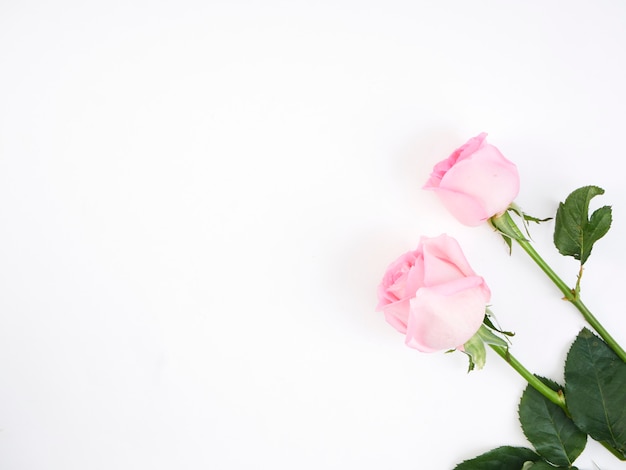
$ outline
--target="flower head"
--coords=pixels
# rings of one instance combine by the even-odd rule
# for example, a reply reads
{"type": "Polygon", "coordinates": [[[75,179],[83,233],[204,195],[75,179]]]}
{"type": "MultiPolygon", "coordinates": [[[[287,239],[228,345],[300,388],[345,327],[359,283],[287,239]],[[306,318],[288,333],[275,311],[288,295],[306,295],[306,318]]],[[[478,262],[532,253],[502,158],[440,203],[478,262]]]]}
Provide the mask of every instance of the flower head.
{"type": "Polygon", "coordinates": [[[423,188],[435,192],[450,212],[462,223],[469,226],[478,226],[493,216],[504,212],[518,194],[520,185],[517,167],[503,156],[498,149],[485,141],[487,133],[481,133],[456,150],[446,159],[435,165],[429,179],[423,188]]]}
{"type": "Polygon", "coordinates": [[[456,240],[446,235],[441,235],[433,238],[422,237],[416,250],[405,253],[388,267],[378,290],[379,303],[377,309],[383,312],[387,321],[399,331],[406,335],[406,345],[424,352],[432,352],[441,350],[459,348],[476,333],[482,323],[490,296],[490,291],[483,279],[472,270],[456,240]]]}

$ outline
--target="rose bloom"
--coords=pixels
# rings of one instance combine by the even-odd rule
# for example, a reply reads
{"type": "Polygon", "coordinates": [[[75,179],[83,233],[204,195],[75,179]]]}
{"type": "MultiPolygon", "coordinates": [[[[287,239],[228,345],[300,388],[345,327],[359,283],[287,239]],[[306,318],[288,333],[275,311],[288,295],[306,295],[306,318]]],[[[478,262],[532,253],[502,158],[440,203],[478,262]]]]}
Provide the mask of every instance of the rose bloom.
{"type": "Polygon", "coordinates": [[[383,311],[386,321],[406,336],[406,345],[424,352],[432,352],[451,349],[462,349],[463,345],[477,332],[483,321],[487,304],[490,299],[490,291],[483,279],[472,270],[456,240],[446,235],[442,235],[432,238],[422,237],[416,250],[405,253],[389,266],[379,287],[378,293],[379,301],[377,311],[383,311]]]}
{"type": "Polygon", "coordinates": [[[498,149],[485,141],[487,133],[481,133],[456,150],[446,159],[436,164],[424,188],[435,192],[449,211],[462,223],[469,226],[477,226],[494,216],[504,212],[518,194],[520,183],[517,167],[503,156],[498,149]]]}

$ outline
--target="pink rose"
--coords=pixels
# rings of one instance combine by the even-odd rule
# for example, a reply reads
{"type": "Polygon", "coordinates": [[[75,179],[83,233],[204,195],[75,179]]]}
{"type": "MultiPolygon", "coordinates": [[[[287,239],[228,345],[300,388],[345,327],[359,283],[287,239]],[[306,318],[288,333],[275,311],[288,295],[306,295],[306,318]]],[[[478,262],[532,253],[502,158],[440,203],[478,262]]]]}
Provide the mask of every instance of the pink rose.
{"type": "Polygon", "coordinates": [[[416,250],[405,253],[388,267],[378,290],[379,303],[376,311],[383,311],[386,321],[406,336],[406,345],[424,352],[431,352],[462,347],[477,331],[481,326],[490,297],[490,291],[482,277],[476,275],[468,263],[456,240],[446,235],[433,238],[422,237],[416,250]]]}
{"type": "Polygon", "coordinates": [[[520,182],[517,167],[503,156],[497,148],[485,142],[486,133],[481,133],[453,152],[451,156],[435,165],[432,174],[423,189],[435,191],[449,211],[462,223],[469,226],[475,226],[479,225],[495,215],[503,213],[518,194],[520,182]]]}

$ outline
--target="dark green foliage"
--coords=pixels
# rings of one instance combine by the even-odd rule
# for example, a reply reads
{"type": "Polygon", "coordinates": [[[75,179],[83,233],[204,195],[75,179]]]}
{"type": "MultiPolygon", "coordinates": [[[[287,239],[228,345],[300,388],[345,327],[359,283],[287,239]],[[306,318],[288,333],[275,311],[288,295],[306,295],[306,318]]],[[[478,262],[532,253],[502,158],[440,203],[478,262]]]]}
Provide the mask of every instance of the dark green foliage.
{"type": "Polygon", "coordinates": [[[572,418],[578,427],[596,440],[607,443],[626,459],[626,365],[606,343],[585,328],[579,333],[568,354],[565,366],[565,377],[566,383],[565,396],[572,418]]]}
{"type": "Polygon", "coordinates": [[[525,462],[535,462],[542,459],[536,453],[529,449],[521,447],[503,446],[487,452],[473,459],[465,461],[456,466],[454,470],[503,470],[501,469],[521,470],[525,462]]]}
{"type": "Polygon", "coordinates": [[[589,205],[591,198],[604,193],[603,189],[596,186],[585,186],[574,191],[566,198],[565,202],[560,204],[556,215],[554,237],[554,243],[560,253],[566,256],[572,256],[584,265],[590,254],[594,243],[605,235],[610,227],[612,219],[611,206],[604,206],[594,212],[589,219],[588,217],[589,205]]]}
{"type": "MultiPolygon", "coordinates": [[[[523,431],[538,453],[546,460],[555,465],[569,467],[585,448],[587,436],[574,423],[561,408],[547,399],[532,386],[528,385],[521,398],[519,409],[519,416],[523,431]]],[[[559,391],[562,387],[552,381],[540,377],[541,381],[555,391],[559,391]]]]}

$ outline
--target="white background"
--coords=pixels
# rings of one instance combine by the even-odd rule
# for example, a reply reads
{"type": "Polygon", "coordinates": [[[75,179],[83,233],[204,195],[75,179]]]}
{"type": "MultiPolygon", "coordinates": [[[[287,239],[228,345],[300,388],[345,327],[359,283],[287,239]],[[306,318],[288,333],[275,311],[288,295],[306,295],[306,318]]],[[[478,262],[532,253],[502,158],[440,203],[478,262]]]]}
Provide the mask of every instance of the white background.
{"type": "MultiPolygon", "coordinates": [[[[504,328],[516,331],[512,352],[531,370],[562,382],[562,361],[583,320],[519,249],[510,258],[500,239],[487,226],[466,229],[448,215],[433,194],[420,190],[434,164],[481,130],[519,168],[523,183],[517,202],[531,215],[552,216],[559,201],[578,186],[595,183],[608,191],[593,203],[614,205],[612,232],[594,248],[583,282],[583,299],[621,343],[626,345],[626,322],[623,309],[626,219],[623,136],[626,125],[626,5],[621,1],[306,1],[4,1],[0,2],[0,457],[2,469],[450,469],[457,463],[499,445],[527,445],[515,415],[524,382],[493,353],[483,371],[467,374],[464,354],[423,354],[403,346],[403,338],[375,312],[376,288],[388,263],[417,244],[420,236],[446,232],[459,240],[471,265],[491,286],[493,308],[504,328]]],[[[551,243],[552,223],[532,228],[539,249],[569,283],[575,282],[576,261],[559,257],[551,243]]],[[[586,470],[625,467],[593,442],[576,464],[586,470]]]]}

